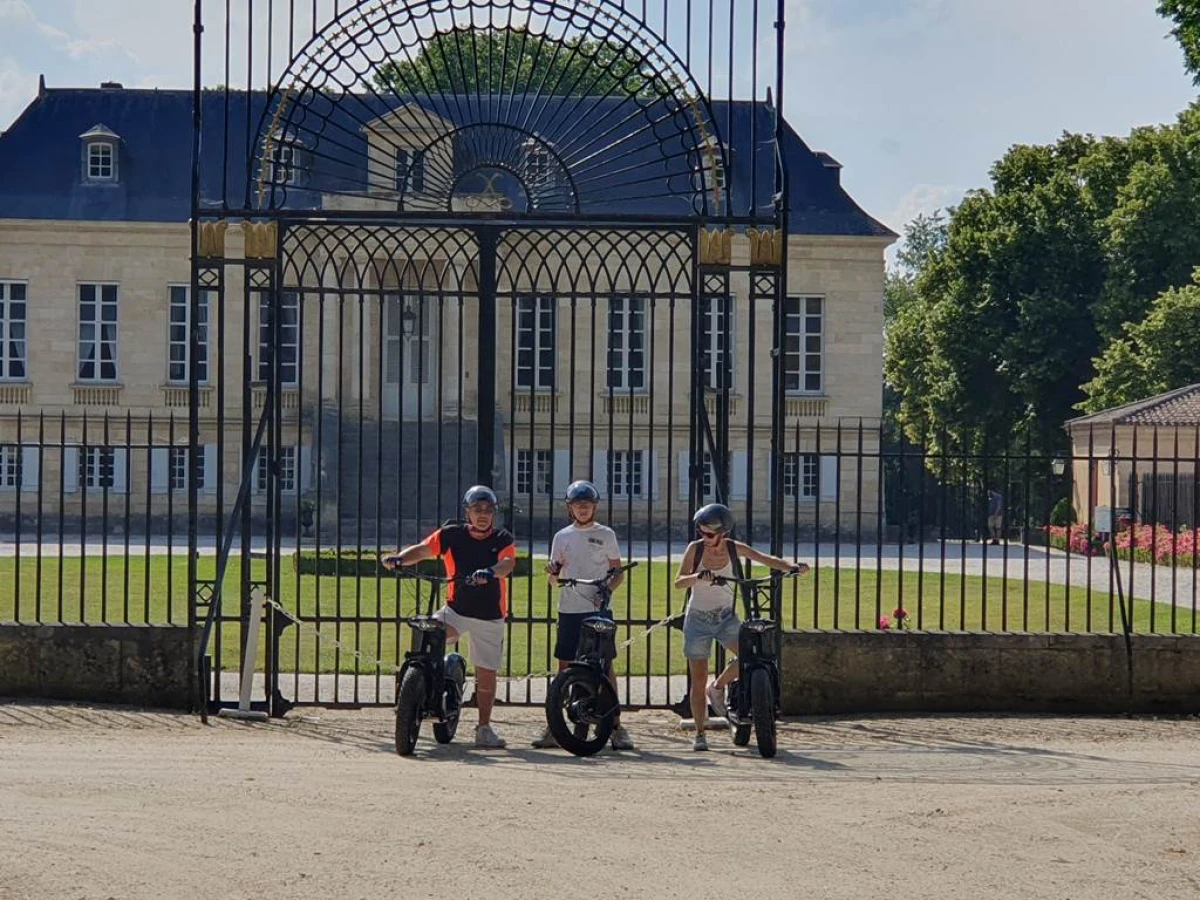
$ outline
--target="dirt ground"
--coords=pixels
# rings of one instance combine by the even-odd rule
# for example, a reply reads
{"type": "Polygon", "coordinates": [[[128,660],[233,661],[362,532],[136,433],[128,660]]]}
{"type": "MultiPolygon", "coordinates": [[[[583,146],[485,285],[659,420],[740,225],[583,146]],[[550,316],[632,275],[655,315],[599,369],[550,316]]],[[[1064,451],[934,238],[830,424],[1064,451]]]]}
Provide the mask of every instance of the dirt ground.
{"type": "Polygon", "coordinates": [[[784,725],[775,761],[731,747],[727,734],[713,734],[714,752],[698,755],[667,713],[629,714],[638,751],[583,760],[527,747],[540,723],[538,711],[504,709],[496,720],[511,749],[486,752],[423,741],[416,757],[402,760],[392,752],[390,718],[382,711],[313,711],[320,719],[249,725],[160,713],[11,703],[0,706],[0,898],[7,900],[175,898],[479,898],[606,897],[919,898],[1195,899],[1200,889],[1200,721],[1186,720],[1069,719],[1026,717],[886,717],[793,720],[784,725]]]}

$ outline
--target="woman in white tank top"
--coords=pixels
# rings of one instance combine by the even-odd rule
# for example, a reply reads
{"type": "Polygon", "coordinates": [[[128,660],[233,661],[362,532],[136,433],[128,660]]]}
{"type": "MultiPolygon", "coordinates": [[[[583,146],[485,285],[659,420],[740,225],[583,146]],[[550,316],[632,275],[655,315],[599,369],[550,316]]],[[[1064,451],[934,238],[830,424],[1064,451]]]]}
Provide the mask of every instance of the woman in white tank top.
{"type": "Polygon", "coordinates": [[[732,512],[722,504],[709,504],[698,511],[692,519],[700,538],[688,546],[674,582],[677,589],[691,589],[684,620],[684,652],[688,660],[691,679],[690,703],[696,728],[693,750],[708,750],[705,732],[707,708],[710,703],[718,715],[725,716],[725,687],[738,678],[739,668],[736,658],[740,621],[735,611],[736,589],[735,585],[714,583],[715,579],[741,577],[734,567],[734,558],[757,562],[775,570],[804,573],[809,570],[807,565],[787,561],[758,551],[730,538],[734,522],[732,512]],[[707,685],[709,659],[714,641],[718,642],[734,657],[711,685],[707,685]]]}

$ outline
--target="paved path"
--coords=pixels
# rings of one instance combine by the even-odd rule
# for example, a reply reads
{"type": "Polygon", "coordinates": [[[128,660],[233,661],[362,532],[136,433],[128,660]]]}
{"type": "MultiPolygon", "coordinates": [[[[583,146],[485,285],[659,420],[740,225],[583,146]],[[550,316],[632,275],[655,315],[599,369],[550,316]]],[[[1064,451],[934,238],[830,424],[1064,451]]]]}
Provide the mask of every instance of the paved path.
{"type": "MultiPolygon", "coordinates": [[[[1067,585],[1107,593],[1116,587],[1108,558],[1089,558],[1056,550],[1013,543],[997,546],[952,541],[901,545],[823,541],[819,544],[808,541],[785,545],[784,554],[809,562],[816,560],[825,568],[897,571],[974,576],[1067,585]]],[[[1120,568],[1121,589],[1134,597],[1184,607],[1200,606],[1200,581],[1195,568],[1122,562],[1120,568]]],[[[687,546],[681,542],[633,542],[622,545],[622,550],[630,559],[677,563],[687,546]]],[[[65,542],[61,550],[64,557],[123,555],[125,541],[113,539],[108,542],[65,542]]],[[[0,557],[35,557],[37,545],[26,540],[17,545],[10,535],[0,537],[0,557]]],[[[187,555],[186,541],[181,539],[169,545],[163,538],[150,538],[149,555],[187,555]]],[[[544,557],[549,550],[546,542],[521,543],[520,549],[544,557]]],[[[146,538],[130,538],[130,554],[144,557],[147,552],[146,538]]],[[[47,539],[42,546],[43,558],[57,558],[60,549],[56,539],[47,539]]],[[[216,556],[216,543],[211,537],[200,540],[200,555],[216,556]]],[[[254,541],[251,551],[259,556],[267,552],[264,540],[254,541]]],[[[295,542],[283,543],[284,555],[295,553],[295,542]]]]}

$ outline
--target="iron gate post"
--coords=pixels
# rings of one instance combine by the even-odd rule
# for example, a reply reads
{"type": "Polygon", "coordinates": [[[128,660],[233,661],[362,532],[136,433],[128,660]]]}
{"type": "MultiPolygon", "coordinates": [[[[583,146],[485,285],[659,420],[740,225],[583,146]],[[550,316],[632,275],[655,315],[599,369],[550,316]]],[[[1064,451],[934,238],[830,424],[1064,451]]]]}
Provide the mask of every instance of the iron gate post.
{"type": "Polygon", "coordinates": [[[497,304],[496,299],[496,277],[497,227],[484,225],[478,229],[479,251],[477,386],[478,444],[477,450],[476,483],[494,487],[497,394],[496,383],[497,304]]]}

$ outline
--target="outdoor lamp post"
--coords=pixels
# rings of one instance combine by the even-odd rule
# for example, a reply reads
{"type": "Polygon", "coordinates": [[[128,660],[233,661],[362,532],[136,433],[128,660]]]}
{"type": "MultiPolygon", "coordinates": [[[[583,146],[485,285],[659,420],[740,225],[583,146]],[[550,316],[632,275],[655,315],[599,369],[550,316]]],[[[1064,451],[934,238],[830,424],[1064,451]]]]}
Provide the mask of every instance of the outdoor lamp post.
{"type": "Polygon", "coordinates": [[[414,335],[416,327],[417,315],[412,306],[411,299],[406,297],[403,302],[403,308],[401,314],[401,325],[402,333],[405,338],[410,338],[414,335]]]}
{"type": "Polygon", "coordinates": [[[1051,468],[1054,475],[1061,476],[1065,474],[1066,468],[1066,461],[1060,458],[1055,458],[1051,464],[1051,468]]]}

